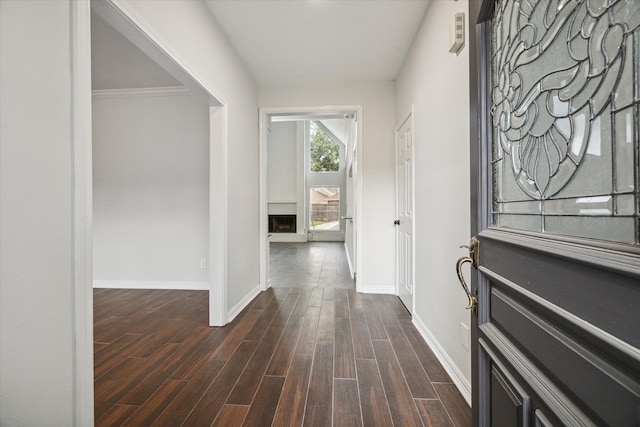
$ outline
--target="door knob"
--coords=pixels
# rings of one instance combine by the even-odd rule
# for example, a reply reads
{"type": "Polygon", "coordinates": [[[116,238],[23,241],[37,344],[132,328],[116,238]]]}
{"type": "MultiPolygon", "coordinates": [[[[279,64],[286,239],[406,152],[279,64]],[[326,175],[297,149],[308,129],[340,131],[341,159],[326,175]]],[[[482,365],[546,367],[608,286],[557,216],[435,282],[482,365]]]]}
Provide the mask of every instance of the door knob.
{"type": "Polygon", "coordinates": [[[400,220],[395,220],[394,223],[394,225],[400,225],[400,220]]]}

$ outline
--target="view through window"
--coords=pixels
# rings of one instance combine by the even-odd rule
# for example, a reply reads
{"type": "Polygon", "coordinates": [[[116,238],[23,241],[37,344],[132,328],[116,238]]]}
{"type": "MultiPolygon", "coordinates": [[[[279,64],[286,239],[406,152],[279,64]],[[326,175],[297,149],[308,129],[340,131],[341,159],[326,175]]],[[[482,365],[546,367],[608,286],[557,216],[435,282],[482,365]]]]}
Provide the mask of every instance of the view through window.
{"type": "Polygon", "coordinates": [[[318,187],[310,187],[310,230],[325,230],[338,231],[340,228],[340,187],[318,187]]]}
{"type": "Polygon", "coordinates": [[[310,124],[310,172],[338,172],[340,167],[339,156],[339,145],[328,136],[313,120],[310,124]]]}

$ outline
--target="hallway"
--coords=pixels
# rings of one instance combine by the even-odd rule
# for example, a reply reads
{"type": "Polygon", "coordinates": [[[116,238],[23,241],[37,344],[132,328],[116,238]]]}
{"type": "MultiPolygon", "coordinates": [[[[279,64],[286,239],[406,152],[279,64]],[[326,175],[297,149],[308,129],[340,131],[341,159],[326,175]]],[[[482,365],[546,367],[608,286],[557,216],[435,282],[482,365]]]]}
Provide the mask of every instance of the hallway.
{"type": "Polygon", "coordinates": [[[119,425],[258,426],[470,426],[470,409],[411,323],[409,315],[395,296],[359,294],[352,290],[327,287],[309,288],[272,288],[262,293],[230,324],[221,328],[207,327],[208,300],[206,291],[95,289],[94,293],[95,389],[95,417],[97,426],[119,425]]]}
{"type": "Polygon", "coordinates": [[[349,267],[343,242],[272,243],[270,245],[270,272],[271,286],[276,287],[330,287],[355,289],[355,283],[350,276],[349,267]]]}

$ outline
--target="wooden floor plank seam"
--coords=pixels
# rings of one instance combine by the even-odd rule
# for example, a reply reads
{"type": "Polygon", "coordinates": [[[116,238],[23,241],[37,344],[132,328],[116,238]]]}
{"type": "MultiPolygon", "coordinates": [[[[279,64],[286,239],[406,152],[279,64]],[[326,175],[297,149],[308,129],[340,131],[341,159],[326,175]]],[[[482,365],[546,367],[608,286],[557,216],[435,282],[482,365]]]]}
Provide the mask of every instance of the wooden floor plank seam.
{"type": "MultiPolygon", "coordinates": [[[[453,418],[446,406],[447,405],[442,404],[444,411],[446,414],[449,420],[451,421],[452,425],[455,425],[454,419],[453,418]]],[[[436,392],[438,395],[438,400],[442,403],[443,403],[442,399],[439,394],[437,389],[436,387],[436,392]]],[[[443,384],[445,383],[440,383],[443,384]]]]}

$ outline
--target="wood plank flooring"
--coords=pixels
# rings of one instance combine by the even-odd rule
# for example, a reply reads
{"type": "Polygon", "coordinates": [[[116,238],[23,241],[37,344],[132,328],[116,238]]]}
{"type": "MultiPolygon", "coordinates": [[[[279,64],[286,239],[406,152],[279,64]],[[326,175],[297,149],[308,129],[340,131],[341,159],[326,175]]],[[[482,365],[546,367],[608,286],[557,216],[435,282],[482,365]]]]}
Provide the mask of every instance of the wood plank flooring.
{"type": "Polygon", "coordinates": [[[294,243],[272,242],[270,246],[270,278],[272,287],[325,287],[354,289],[354,282],[351,277],[343,242],[320,242],[294,243]]]}
{"type": "Polygon", "coordinates": [[[313,426],[470,426],[470,409],[411,323],[410,317],[396,296],[359,294],[351,288],[312,287],[274,287],[262,293],[230,324],[221,328],[207,327],[208,295],[206,291],[134,290],[95,289],[94,295],[95,385],[95,417],[97,426],[313,426]]]}

